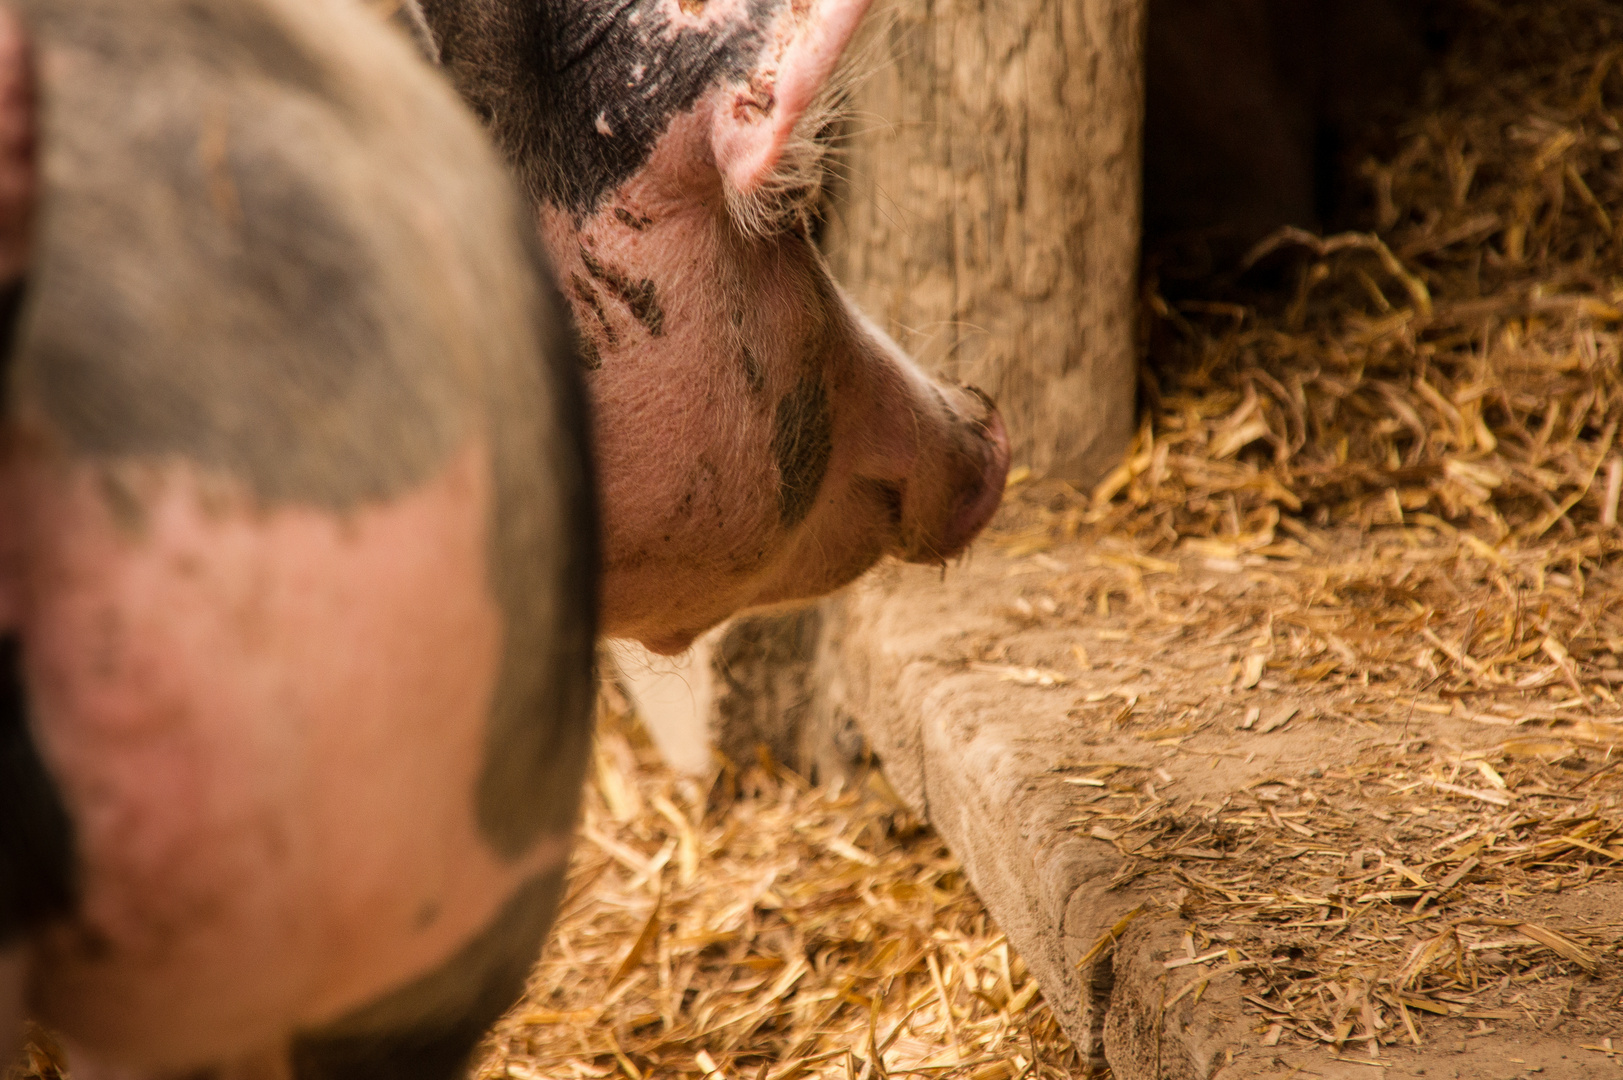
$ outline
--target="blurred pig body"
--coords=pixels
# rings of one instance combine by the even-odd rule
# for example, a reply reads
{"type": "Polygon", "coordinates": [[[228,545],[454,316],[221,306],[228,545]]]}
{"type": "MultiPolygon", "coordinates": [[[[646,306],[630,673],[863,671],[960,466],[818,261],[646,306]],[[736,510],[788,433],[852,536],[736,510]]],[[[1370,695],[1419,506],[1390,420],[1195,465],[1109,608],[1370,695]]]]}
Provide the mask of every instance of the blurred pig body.
{"type": "MultiPolygon", "coordinates": [[[[23,818],[20,805],[34,799],[18,792],[44,786],[30,742],[21,725],[0,724],[0,1068],[19,1053],[27,964],[21,938],[32,921],[67,902],[64,874],[40,870],[41,853],[63,847],[62,821],[53,804],[48,812],[56,825],[23,818]]],[[[9,8],[0,7],[0,372],[9,364],[31,251],[33,224],[38,202],[37,105],[32,49],[26,33],[9,8]]]]}
{"type": "MultiPolygon", "coordinates": [[[[29,1011],[67,1039],[75,1080],[132,1075],[451,1076],[492,1021],[517,997],[559,898],[591,725],[595,517],[573,359],[518,197],[471,116],[398,39],[351,5],[312,0],[41,0],[24,5],[40,56],[44,195],[26,306],[6,377],[0,464],[0,777],[0,932],[0,977],[24,980],[29,1011]]],[[[0,168],[0,256],[4,256],[6,175],[0,168]]]]}
{"type": "Polygon", "coordinates": [[[978,391],[935,383],[850,304],[834,284],[808,233],[808,210],[819,194],[821,99],[867,0],[419,0],[416,9],[434,54],[487,122],[535,201],[542,237],[586,343],[605,527],[604,630],[667,652],[680,651],[701,631],[742,608],[819,595],[851,580],[885,553],[923,562],[941,562],[964,549],[998,506],[1008,462],[1007,441],[995,409],[978,391]]]}

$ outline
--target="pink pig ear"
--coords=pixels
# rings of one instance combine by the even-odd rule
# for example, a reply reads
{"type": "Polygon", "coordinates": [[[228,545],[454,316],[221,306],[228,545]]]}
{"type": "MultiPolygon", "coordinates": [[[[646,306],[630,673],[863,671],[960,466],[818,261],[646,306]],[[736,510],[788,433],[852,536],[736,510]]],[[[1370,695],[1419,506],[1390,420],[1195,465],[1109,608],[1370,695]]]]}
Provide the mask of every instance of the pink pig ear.
{"type": "Polygon", "coordinates": [[[731,87],[717,112],[712,133],[713,154],[728,188],[738,194],[749,194],[773,174],[798,123],[832,73],[872,0],[813,0],[806,13],[797,16],[793,10],[802,5],[792,0],[784,5],[775,46],[769,46],[747,85],[731,87]]]}

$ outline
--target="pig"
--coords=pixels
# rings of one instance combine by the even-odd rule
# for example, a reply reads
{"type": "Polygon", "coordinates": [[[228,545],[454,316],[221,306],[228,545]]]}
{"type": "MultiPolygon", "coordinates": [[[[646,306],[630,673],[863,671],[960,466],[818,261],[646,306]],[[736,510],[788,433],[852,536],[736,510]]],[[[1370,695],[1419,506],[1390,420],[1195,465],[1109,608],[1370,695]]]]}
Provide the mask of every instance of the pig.
{"type": "MultiPolygon", "coordinates": [[[[65,874],[50,862],[63,856],[66,827],[58,804],[50,797],[32,745],[17,710],[0,711],[0,1068],[19,1051],[25,959],[20,941],[33,919],[66,905],[65,874]],[[46,815],[24,817],[24,809],[43,805],[46,815]]],[[[33,221],[37,206],[38,172],[35,131],[36,109],[32,49],[21,25],[12,11],[0,6],[0,370],[9,362],[29,265],[33,221]]],[[[0,679],[12,672],[0,663],[0,679]]]]}
{"type": "Polygon", "coordinates": [[[577,351],[534,240],[530,212],[472,115],[403,40],[341,0],[29,0],[21,6],[39,53],[42,203],[30,261],[16,165],[28,140],[15,25],[0,23],[0,274],[29,277],[0,407],[0,973],[0,1008],[17,999],[64,1040],[75,1076],[443,1077],[455,1074],[490,1023],[517,997],[559,900],[590,737],[597,563],[596,522],[577,351]]]}
{"type": "Polygon", "coordinates": [[[1010,458],[1002,420],[984,393],[931,380],[840,292],[813,242],[809,220],[819,195],[828,99],[840,91],[835,68],[868,4],[858,0],[407,0],[421,38],[489,128],[534,202],[536,224],[584,341],[604,518],[603,630],[663,653],[680,653],[699,633],[740,609],[813,597],[851,581],[884,554],[940,564],[962,552],[998,507],[1010,458]]]}

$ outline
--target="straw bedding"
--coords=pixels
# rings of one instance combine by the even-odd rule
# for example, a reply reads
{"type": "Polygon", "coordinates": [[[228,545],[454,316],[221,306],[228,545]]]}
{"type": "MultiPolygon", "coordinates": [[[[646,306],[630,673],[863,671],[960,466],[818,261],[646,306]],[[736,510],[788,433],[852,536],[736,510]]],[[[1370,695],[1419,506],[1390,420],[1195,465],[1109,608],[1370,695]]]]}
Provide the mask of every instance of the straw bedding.
{"type": "Polygon", "coordinates": [[[769,761],[723,772],[709,791],[664,769],[639,730],[611,719],[600,740],[571,898],[531,983],[528,999],[502,1025],[479,1075],[490,1080],[505,1077],[848,1077],[919,1076],[1001,1080],[1075,1075],[1079,1064],[1023,965],[997,932],[937,837],[898,806],[878,773],[844,793],[812,788],[769,761]]]}

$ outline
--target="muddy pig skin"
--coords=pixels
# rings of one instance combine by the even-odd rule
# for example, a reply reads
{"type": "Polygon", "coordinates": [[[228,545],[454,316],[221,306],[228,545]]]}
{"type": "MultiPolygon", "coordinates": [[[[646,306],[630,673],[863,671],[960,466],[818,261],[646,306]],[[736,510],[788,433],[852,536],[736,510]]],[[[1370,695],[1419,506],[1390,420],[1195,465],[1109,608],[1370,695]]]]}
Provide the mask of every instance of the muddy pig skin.
{"type": "Polygon", "coordinates": [[[679,652],[701,631],[741,608],[819,595],[852,580],[884,553],[931,564],[959,554],[990,517],[1001,496],[1008,460],[1007,436],[992,404],[975,390],[932,382],[840,294],[810,238],[806,213],[818,190],[820,99],[868,0],[422,0],[416,9],[432,53],[488,124],[536,203],[540,232],[585,341],[604,511],[604,630],[664,652],[679,652]]]}
{"type": "MultiPolygon", "coordinates": [[[[21,978],[29,1011],[64,1038],[74,1076],[437,1077],[454,1075],[496,1015],[515,1000],[558,901],[591,727],[595,521],[573,345],[553,304],[525,205],[471,114],[404,42],[353,4],[320,0],[33,0],[20,6],[38,57],[42,200],[17,343],[6,368],[0,442],[0,774],[0,958],[0,1005],[21,978]]],[[[8,138],[6,37],[0,33],[0,275],[7,271],[8,138]]]]}

